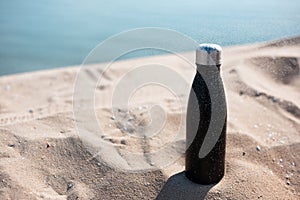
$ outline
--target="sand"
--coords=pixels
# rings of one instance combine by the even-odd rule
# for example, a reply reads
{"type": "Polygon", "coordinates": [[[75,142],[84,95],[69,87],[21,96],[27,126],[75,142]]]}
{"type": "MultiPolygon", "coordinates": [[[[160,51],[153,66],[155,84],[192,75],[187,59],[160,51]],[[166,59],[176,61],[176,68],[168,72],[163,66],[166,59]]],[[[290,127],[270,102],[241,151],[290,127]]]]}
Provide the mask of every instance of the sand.
{"type": "MultiPolygon", "coordinates": [[[[157,84],[146,85],[133,91],[128,105],[124,105],[128,99],[122,96],[128,85],[123,85],[116,97],[112,97],[122,77],[138,66],[154,63],[166,63],[186,80],[187,85],[181,87],[190,87],[195,71],[181,59],[174,55],[157,56],[121,61],[112,64],[102,77],[101,82],[97,84],[94,96],[77,95],[75,101],[82,105],[83,114],[79,117],[74,114],[73,99],[79,66],[0,77],[0,199],[187,199],[300,199],[300,69],[299,65],[300,51],[300,36],[266,43],[229,47],[224,48],[222,69],[221,73],[225,86],[228,108],[228,120],[226,166],[226,173],[221,182],[215,185],[204,186],[192,183],[185,178],[184,173],[185,127],[184,123],[188,90],[176,95],[157,84]],[[81,131],[79,127],[93,120],[84,104],[95,98],[93,111],[102,131],[98,132],[93,129],[81,131]],[[112,98],[117,98],[117,102],[112,107],[112,98]],[[160,105],[160,109],[152,105],[160,105]],[[155,129],[162,126],[161,130],[155,129]]],[[[88,86],[96,83],[107,64],[92,64],[81,71],[81,78],[88,86]]],[[[186,53],[187,57],[194,59],[194,53],[186,53]]],[[[138,77],[133,76],[130,80],[139,81],[138,77]]]]}

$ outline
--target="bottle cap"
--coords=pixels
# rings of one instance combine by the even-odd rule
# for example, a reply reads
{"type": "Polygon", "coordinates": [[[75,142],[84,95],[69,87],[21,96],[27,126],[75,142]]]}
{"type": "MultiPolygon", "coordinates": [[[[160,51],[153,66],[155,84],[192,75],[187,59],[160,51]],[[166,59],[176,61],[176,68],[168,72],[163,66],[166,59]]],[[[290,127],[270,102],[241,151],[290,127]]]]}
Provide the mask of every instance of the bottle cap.
{"type": "Polygon", "coordinates": [[[215,44],[200,44],[198,48],[196,50],[196,64],[203,65],[220,65],[221,63],[221,55],[222,49],[219,45],[215,44]]]}

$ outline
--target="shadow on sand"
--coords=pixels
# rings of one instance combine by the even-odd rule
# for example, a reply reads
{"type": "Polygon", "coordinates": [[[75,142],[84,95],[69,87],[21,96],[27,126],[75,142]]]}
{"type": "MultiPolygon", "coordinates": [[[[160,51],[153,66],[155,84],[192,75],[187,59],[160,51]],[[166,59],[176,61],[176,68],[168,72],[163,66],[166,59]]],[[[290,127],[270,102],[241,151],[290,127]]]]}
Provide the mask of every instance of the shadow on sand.
{"type": "Polygon", "coordinates": [[[199,200],[204,199],[207,193],[215,184],[211,185],[202,185],[194,183],[187,179],[184,172],[181,172],[170,177],[158,195],[156,199],[157,200],[168,200],[172,199],[191,200],[199,200]]]}

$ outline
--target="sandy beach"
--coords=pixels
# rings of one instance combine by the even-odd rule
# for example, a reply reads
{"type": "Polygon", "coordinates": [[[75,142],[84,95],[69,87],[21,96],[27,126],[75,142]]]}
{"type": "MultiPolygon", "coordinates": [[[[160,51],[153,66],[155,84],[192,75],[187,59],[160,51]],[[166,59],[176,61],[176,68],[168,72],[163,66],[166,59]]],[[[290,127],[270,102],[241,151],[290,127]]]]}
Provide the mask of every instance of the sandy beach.
{"type": "MultiPolygon", "coordinates": [[[[106,64],[93,64],[84,69],[83,79],[87,84],[98,79],[97,74],[102,73],[103,77],[96,88],[94,96],[79,96],[78,102],[85,102],[95,98],[95,114],[103,132],[99,135],[86,136],[79,134],[77,125],[83,121],[74,117],[73,101],[74,90],[80,66],[76,66],[0,77],[0,199],[217,199],[300,199],[300,36],[271,42],[223,48],[223,57],[221,73],[224,82],[228,108],[227,142],[226,153],[226,172],[222,181],[215,185],[202,186],[188,181],[184,176],[185,124],[179,123],[186,110],[186,105],[179,102],[177,97],[159,85],[149,85],[135,91],[130,101],[130,110],[125,104],[112,108],[110,97],[122,77],[133,69],[146,63],[167,63],[191,85],[195,71],[178,57],[174,55],[165,55],[119,61],[112,64],[108,70],[104,71],[106,64]],[[148,128],[149,123],[162,120],[154,112],[152,118],[149,109],[153,104],[159,104],[165,112],[166,121],[160,134],[150,137],[136,137],[148,128]],[[149,157],[147,153],[161,150],[158,157],[149,157]],[[124,121],[130,118],[131,122],[130,126],[124,125],[124,121]],[[89,144],[94,140],[99,140],[100,145],[89,144]],[[138,157],[133,153],[138,151],[138,157]],[[174,132],[180,133],[175,137],[174,132]],[[112,109],[116,109],[117,116],[112,109]]],[[[189,90],[180,96],[186,100],[189,90]]],[[[193,58],[195,53],[187,53],[186,56],[193,58]]],[[[89,121],[89,115],[84,119],[89,121]]]]}

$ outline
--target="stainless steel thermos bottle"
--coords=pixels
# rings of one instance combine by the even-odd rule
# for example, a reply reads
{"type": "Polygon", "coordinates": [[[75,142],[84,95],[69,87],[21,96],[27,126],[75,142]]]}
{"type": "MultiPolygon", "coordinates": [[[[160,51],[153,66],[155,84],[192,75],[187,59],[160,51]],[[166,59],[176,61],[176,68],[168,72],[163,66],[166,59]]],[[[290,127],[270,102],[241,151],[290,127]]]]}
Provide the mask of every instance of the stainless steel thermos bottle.
{"type": "Polygon", "coordinates": [[[226,102],[223,84],[220,74],[221,58],[221,47],[214,44],[201,44],[196,51],[196,61],[197,71],[193,81],[188,103],[187,118],[187,125],[186,134],[187,138],[186,143],[187,147],[186,154],[186,169],[185,173],[187,178],[194,182],[202,184],[211,184],[219,182],[224,175],[225,163],[226,126],[227,115],[226,102]]]}

